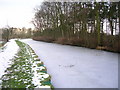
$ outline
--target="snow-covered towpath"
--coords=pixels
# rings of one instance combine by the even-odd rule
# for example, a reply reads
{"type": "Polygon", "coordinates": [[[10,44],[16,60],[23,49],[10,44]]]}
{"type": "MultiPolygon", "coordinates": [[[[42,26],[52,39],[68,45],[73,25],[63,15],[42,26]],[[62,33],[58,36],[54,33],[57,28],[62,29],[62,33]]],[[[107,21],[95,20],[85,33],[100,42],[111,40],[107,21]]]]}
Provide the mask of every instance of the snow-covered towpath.
{"type": "Polygon", "coordinates": [[[13,39],[11,40],[4,45],[5,47],[5,49],[4,50],[0,50],[0,79],[3,74],[4,76],[4,71],[5,71],[8,66],[9,68],[9,65],[11,62],[10,58],[11,60],[15,55],[17,52],[19,48],[15,41],[15,39],[13,39]]]}
{"type": "Polygon", "coordinates": [[[25,39],[21,41],[23,41],[31,46],[36,53],[39,57],[44,63],[44,65],[46,65],[48,73],[52,76],[52,83],[55,88],[118,88],[118,54],[104,51],[90,49],[79,47],[63,45],[55,44],[51,43],[47,43],[38,41],[35,41],[31,39],[25,39]]]}

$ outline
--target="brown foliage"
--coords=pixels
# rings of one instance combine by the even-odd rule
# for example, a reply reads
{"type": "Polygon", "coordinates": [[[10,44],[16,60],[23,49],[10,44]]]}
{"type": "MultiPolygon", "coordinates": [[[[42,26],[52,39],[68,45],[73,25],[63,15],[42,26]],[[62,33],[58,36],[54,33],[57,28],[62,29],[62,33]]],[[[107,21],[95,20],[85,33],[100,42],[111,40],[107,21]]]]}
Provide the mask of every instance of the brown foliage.
{"type": "Polygon", "coordinates": [[[64,44],[62,45],[67,44],[68,40],[67,38],[59,38],[55,41],[54,40],[55,43],[64,44]]]}
{"type": "Polygon", "coordinates": [[[84,42],[82,38],[80,38],[72,37],[74,38],[70,38],[68,42],[69,45],[72,45],[83,46],[84,42]]]}
{"type": "Polygon", "coordinates": [[[45,36],[39,36],[37,37],[33,37],[33,40],[40,41],[49,42],[53,42],[54,40],[54,38],[45,36]]]}
{"type": "Polygon", "coordinates": [[[96,49],[101,50],[107,50],[107,46],[97,46],[96,49]]]}
{"type": "Polygon", "coordinates": [[[80,46],[84,47],[91,48],[99,50],[102,50],[116,52],[120,52],[120,40],[116,39],[118,40],[115,39],[114,43],[110,43],[112,42],[108,39],[104,39],[103,41],[103,45],[101,46],[97,46],[97,39],[93,37],[90,37],[85,40],[86,39],[74,37],[70,38],[69,39],[64,37],[63,39],[62,37],[55,40],[54,38],[46,36],[37,36],[39,37],[34,37],[33,40],[42,41],[46,42],[50,42],[51,43],[52,42],[61,44],[66,45],[80,46]]]}

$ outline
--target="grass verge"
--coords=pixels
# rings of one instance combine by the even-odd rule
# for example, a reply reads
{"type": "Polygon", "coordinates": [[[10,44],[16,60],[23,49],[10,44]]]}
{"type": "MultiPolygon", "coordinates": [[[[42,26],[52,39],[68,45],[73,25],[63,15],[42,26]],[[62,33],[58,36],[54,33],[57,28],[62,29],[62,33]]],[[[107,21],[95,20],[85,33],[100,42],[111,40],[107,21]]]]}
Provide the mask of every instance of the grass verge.
{"type": "Polygon", "coordinates": [[[35,53],[30,46],[20,41],[16,40],[17,45],[20,47],[19,51],[16,56],[12,59],[12,63],[11,63],[10,67],[9,67],[5,70],[5,74],[2,76],[0,80],[2,81],[1,84],[1,88],[32,88],[30,89],[39,88],[48,88],[53,89],[53,87],[51,83],[51,77],[48,73],[47,75],[47,70],[43,64],[43,63],[38,57],[35,53]]]}

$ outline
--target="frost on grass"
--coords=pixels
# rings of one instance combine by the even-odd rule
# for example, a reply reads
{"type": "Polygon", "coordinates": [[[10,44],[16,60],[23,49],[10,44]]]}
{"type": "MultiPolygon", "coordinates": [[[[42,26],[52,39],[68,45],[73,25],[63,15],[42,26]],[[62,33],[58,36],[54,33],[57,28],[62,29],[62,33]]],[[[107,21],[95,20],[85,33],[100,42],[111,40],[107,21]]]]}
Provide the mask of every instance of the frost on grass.
{"type": "Polygon", "coordinates": [[[1,85],[2,88],[52,88],[51,81],[50,82],[51,78],[51,77],[48,73],[47,75],[47,70],[44,66],[42,60],[41,62],[39,58],[38,60],[38,57],[34,52],[31,47],[26,44],[17,40],[16,41],[16,42],[20,48],[19,52],[18,53],[12,60],[12,64],[5,70],[5,74],[1,77],[2,82],[1,85]]]}

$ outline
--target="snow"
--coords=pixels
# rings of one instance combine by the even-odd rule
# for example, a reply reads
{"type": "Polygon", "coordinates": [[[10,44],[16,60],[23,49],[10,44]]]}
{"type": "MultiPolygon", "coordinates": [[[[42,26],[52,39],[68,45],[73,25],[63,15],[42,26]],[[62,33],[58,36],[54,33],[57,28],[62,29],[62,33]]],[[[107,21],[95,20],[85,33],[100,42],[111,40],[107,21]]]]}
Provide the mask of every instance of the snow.
{"type": "MultiPolygon", "coordinates": [[[[115,53],[97,50],[90,49],[79,47],[63,45],[56,44],[50,43],[41,42],[32,40],[33,39],[22,39],[24,40],[20,40],[30,45],[39,57],[42,60],[40,61],[36,61],[37,63],[43,61],[46,68],[47,68],[47,72],[48,74],[44,75],[44,78],[46,78],[50,75],[47,75],[50,74],[52,79],[52,85],[56,88],[118,88],[118,53],[115,53]]],[[[4,72],[11,62],[11,60],[15,55],[17,52],[19,48],[15,42],[13,38],[11,41],[6,44],[6,48],[2,51],[4,52],[0,52],[0,78],[4,73],[4,72]]],[[[36,74],[38,73],[36,72],[35,73],[35,81],[36,83],[41,76],[36,74]]],[[[44,69],[43,67],[37,68],[37,67],[33,70],[41,69],[39,70],[44,69]]],[[[49,86],[42,86],[45,87],[51,87],[49,86]]],[[[34,54],[34,52],[32,56],[36,56],[34,54]]]]}
{"type": "Polygon", "coordinates": [[[11,60],[15,55],[18,51],[19,47],[17,45],[15,41],[15,39],[13,39],[11,40],[5,44],[5,49],[4,50],[0,52],[0,78],[4,73],[4,72],[7,68],[8,66],[9,68],[9,64],[11,63],[11,60]]]}
{"type": "Polygon", "coordinates": [[[43,66],[38,66],[38,64],[43,64],[35,53],[32,52],[35,52],[31,49],[33,48],[28,47],[30,46],[26,44],[25,46],[26,50],[26,54],[27,52],[30,56],[29,61],[31,62],[32,66],[31,65],[31,70],[33,73],[32,82],[35,86],[35,88],[49,88],[49,90],[51,90],[51,86],[49,85],[42,85],[41,81],[42,82],[46,81],[44,80],[47,79],[49,80],[50,79],[50,75],[46,74],[48,73],[41,72],[39,71],[43,71],[47,69],[43,66]]]}
{"type": "MultiPolygon", "coordinates": [[[[38,66],[38,64],[43,64],[35,53],[32,52],[34,52],[27,44],[23,43],[22,43],[24,46],[24,50],[26,54],[24,55],[27,55],[23,57],[27,58],[26,57],[27,56],[29,56],[29,59],[28,60],[26,59],[26,61],[25,65],[22,65],[23,69],[22,67],[22,70],[27,72],[31,77],[32,75],[32,82],[36,87],[34,88],[49,88],[49,90],[51,90],[51,85],[42,85],[42,83],[48,80],[50,80],[50,75],[46,74],[48,73],[41,72],[39,72],[43,70],[44,71],[47,69],[43,66],[38,66]],[[32,64],[31,68],[31,72],[30,70],[25,70],[27,69],[23,67],[25,67],[29,64],[27,63],[32,64]]],[[[15,63],[10,59],[14,59],[14,56],[19,58],[20,57],[14,54],[18,54],[17,53],[19,49],[19,46],[16,44],[15,39],[13,39],[4,46],[6,47],[3,51],[3,53],[1,50],[0,55],[0,78],[2,77],[2,75],[8,74],[4,72],[6,71],[5,70],[13,64],[11,63],[15,63]]],[[[28,79],[24,79],[23,77],[24,83],[26,83],[30,82],[28,77],[28,79]]],[[[11,76],[11,78],[13,78],[17,80],[17,79],[15,76],[11,76]]],[[[20,71],[21,69],[20,70],[16,70],[16,69],[13,71],[20,71]]],[[[21,81],[23,79],[21,78],[22,79],[17,81],[21,81]]],[[[2,82],[0,79],[0,83],[2,83],[2,82]]],[[[24,72],[23,75],[26,75],[24,72]]],[[[29,86],[30,85],[26,86],[29,87],[29,86]]]]}
{"type": "Polygon", "coordinates": [[[118,53],[115,53],[97,50],[80,47],[64,45],[55,44],[51,43],[47,43],[38,41],[35,41],[31,39],[24,39],[20,41],[22,41],[28,44],[29,44],[39,57],[44,63],[44,64],[47,69],[47,73],[51,75],[52,83],[52,85],[56,88],[118,88],[118,53]]]}

